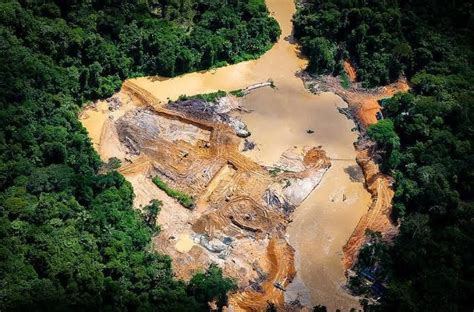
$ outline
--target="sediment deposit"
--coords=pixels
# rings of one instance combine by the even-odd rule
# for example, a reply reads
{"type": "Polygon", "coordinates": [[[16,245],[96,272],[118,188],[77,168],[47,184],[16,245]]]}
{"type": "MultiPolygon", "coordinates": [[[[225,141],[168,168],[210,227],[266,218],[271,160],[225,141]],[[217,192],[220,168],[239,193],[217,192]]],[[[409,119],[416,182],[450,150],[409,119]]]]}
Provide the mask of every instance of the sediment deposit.
{"type": "Polygon", "coordinates": [[[360,220],[347,243],[343,248],[344,254],[343,264],[346,270],[350,269],[355,263],[358,253],[360,249],[366,241],[366,231],[369,230],[381,233],[385,239],[393,238],[397,233],[398,229],[391,220],[392,202],[394,191],[392,185],[394,181],[390,176],[381,173],[378,166],[372,158],[372,154],[375,148],[374,144],[370,142],[366,144],[359,143],[358,147],[357,162],[362,169],[366,186],[372,197],[372,203],[368,211],[360,220]]]}

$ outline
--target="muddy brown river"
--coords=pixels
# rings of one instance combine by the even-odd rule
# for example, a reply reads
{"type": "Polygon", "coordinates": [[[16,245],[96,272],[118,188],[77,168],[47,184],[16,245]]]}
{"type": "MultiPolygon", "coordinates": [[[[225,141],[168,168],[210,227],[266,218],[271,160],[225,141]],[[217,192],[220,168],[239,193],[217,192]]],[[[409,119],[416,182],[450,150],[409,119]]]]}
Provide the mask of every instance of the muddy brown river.
{"type": "MultiPolygon", "coordinates": [[[[344,291],[345,278],[342,263],[342,249],[362,215],[368,210],[371,195],[364,189],[362,172],[355,161],[356,153],[353,144],[358,134],[351,130],[355,125],[338,111],[337,107],[347,107],[343,100],[331,92],[318,95],[309,93],[296,73],[305,67],[306,60],[300,57],[297,46],[291,42],[292,23],[291,19],[295,11],[294,0],[266,0],[268,10],[281,26],[282,34],[278,42],[258,60],[245,62],[207,71],[192,73],[173,78],[145,77],[133,79],[134,83],[151,93],[161,101],[175,100],[182,94],[190,95],[214,92],[218,90],[231,91],[272,79],[276,88],[264,88],[253,91],[242,100],[247,113],[239,113],[239,117],[246,123],[252,134],[249,138],[257,144],[255,149],[244,154],[260,164],[272,166],[289,146],[321,146],[331,158],[332,165],[320,184],[293,213],[293,220],[288,229],[289,242],[296,249],[296,278],[288,288],[285,296],[287,301],[298,299],[308,306],[323,304],[331,311],[338,309],[345,311],[358,306],[358,299],[351,296],[344,291]],[[315,133],[306,133],[310,129],[315,133]]],[[[90,112],[88,118],[83,121],[96,148],[101,140],[104,116],[99,112],[90,112]]],[[[192,245],[190,237],[182,236],[176,247],[187,251],[192,245]]]]}

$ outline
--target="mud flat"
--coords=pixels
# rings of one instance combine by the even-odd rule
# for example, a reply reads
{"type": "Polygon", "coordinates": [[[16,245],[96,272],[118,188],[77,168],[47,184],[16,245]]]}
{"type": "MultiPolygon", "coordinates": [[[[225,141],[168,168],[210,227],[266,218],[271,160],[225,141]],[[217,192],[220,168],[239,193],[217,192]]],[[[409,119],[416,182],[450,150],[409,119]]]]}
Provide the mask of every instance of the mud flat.
{"type": "Polygon", "coordinates": [[[338,308],[345,310],[357,306],[357,299],[347,294],[342,287],[345,281],[342,250],[356,225],[371,203],[370,195],[364,187],[360,169],[356,162],[354,123],[338,112],[338,108],[347,105],[334,93],[310,94],[297,74],[305,67],[306,61],[299,57],[297,45],[291,43],[292,17],[295,9],[293,0],[267,0],[267,6],[280,25],[283,34],[273,48],[258,59],[208,71],[188,74],[174,78],[146,77],[128,80],[117,95],[122,105],[101,102],[85,111],[81,119],[102,159],[116,157],[124,161],[120,171],[133,184],[136,194],[135,205],[138,209],[153,199],[161,199],[164,204],[158,218],[163,230],[154,240],[156,249],[171,255],[177,276],[188,279],[196,270],[204,269],[211,262],[219,263],[226,274],[238,279],[240,290],[229,299],[233,310],[264,310],[268,301],[280,305],[298,298],[307,305],[324,304],[331,310],[338,308]],[[211,120],[203,120],[166,107],[167,100],[176,100],[179,96],[240,89],[267,81],[272,78],[276,88],[262,88],[251,91],[240,103],[249,113],[231,113],[246,123],[251,133],[250,139],[256,143],[256,149],[241,153],[241,140],[230,126],[211,120]],[[191,211],[182,207],[152,183],[152,176],[158,176],[172,187],[196,197],[196,208],[191,211]],[[300,186],[305,194],[295,194],[295,186],[300,186]],[[295,273],[297,282],[292,284],[295,273]]]}

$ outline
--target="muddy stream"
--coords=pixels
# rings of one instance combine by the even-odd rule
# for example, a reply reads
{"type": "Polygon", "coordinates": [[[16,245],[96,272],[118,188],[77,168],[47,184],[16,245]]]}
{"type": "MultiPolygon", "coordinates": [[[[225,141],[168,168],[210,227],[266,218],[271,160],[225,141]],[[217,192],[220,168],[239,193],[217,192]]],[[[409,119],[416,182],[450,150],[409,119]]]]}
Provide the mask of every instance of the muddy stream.
{"type": "MultiPolygon", "coordinates": [[[[358,134],[352,130],[354,123],[339,112],[337,108],[348,106],[341,98],[332,93],[316,95],[309,93],[296,73],[305,67],[306,61],[300,57],[296,45],[291,42],[292,23],[291,19],[295,11],[294,0],[266,0],[271,15],[280,23],[282,35],[273,48],[258,59],[203,72],[196,72],[173,78],[147,77],[133,79],[134,83],[144,89],[163,102],[176,99],[183,94],[189,95],[213,92],[220,90],[229,91],[244,88],[250,85],[272,79],[276,88],[263,88],[253,91],[243,99],[244,107],[250,111],[237,114],[247,125],[252,134],[249,139],[256,143],[256,148],[243,154],[260,164],[269,166],[273,165],[288,147],[309,145],[314,146],[321,145],[331,159],[332,165],[319,185],[294,212],[288,230],[289,242],[296,250],[296,278],[289,286],[285,294],[287,302],[297,298],[306,305],[323,304],[331,311],[338,309],[345,311],[358,306],[358,300],[345,292],[342,287],[345,281],[342,259],[342,247],[347,241],[361,216],[366,212],[371,202],[369,193],[364,189],[362,172],[355,161],[356,153],[353,144],[358,134]]],[[[100,108],[98,112],[90,112],[88,118],[83,121],[96,148],[101,141],[101,134],[105,123],[99,120],[100,108]]],[[[179,240],[175,248],[186,251],[192,247],[192,240],[184,234],[179,240]]]]}

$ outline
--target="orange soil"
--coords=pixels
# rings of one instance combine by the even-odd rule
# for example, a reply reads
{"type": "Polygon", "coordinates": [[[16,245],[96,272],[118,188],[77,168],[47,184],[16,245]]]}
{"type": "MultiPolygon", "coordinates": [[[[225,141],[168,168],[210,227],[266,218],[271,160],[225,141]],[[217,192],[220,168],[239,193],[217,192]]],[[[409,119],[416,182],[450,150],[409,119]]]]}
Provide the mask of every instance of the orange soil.
{"type": "Polygon", "coordinates": [[[393,236],[397,232],[397,228],[392,223],[390,217],[394,192],[392,188],[393,179],[386,175],[380,173],[378,166],[371,158],[368,147],[359,151],[357,157],[357,162],[363,170],[366,186],[372,197],[372,203],[367,213],[361,218],[348,241],[343,248],[344,256],[343,263],[346,270],[351,268],[355,262],[359,251],[366,240],[366,230],[370,230],[382,233],[385,238],[393,236]]]}
{"type": "Polygon", "coordinates": [[[356,70],[353,66],[349,61],[345,60],[343,63],[343,67],[349,78],[352,83],[356,82],[357,81],[357,77],[356,70]]]}
{"type": "MultiPolygon", "coordinates": [[[[360,249],[366,241],[366,230],[381,232],[384,238],[392,237],[397,231],[396,226],[391,222],[390,217],[394,192],[392,186],[393,180],[390,176],[380,173],[378,166],[371,158],[371,151],[373,147],[365,147],[357,146],[358,150],[357,161],[364,173],[366,187],[372,196],[372,203],[368,211],[360,220],[357,226],[346,244],[343,248],[344,254],[343,262],[345,269],[351,268],[355,262],[360,249]]],[[[384,98],[390,97],[399,92],[407,92],[409,89],[406,79],[403,78],[398,81],[390,85],[372,90],[361,90],[353,89],[340,94],[356,112],[359,125],[365,128],[370,125],[377,123],[376,113],[381,111],[381,107],[378,101],[384,98]]]]}
{"type": "MultiPolygon", "coordinates": [[[[390,216],[394,192],[392,188],[393,179],[389,176],[380,173],[378,166],[371,158],[371,152],[374,148],[374,142],[369,142],[368,146],[357,145],[358,153],[357,158],[357,162],[362,169],[364,174],[366,188],[371,193],[372,199],[372,203],[368,211],[361,219],[343,249],[344,254],[343,263],[346,270],[351,268],[355,262],[359,251],[366,239],[366,230],[378,231],[382,233],[383,237],[387,239],[394,236],[398,230],[396,226],[391,223],[390,216]]],[[[342,87],[338,78],[327,76],[322,79],[323,88],[331,91],[342,97],[348,104],[354,115],[356,120],[363,130],[368,126],[377,123],[376,113],[381,111],[381,107],[378,102],[381,99],[390,97],[399,92],[407,92],[409,88],[407,81],[403,78],[387,86],[373,89],[365,89],[354,87],[347,90],[342,87]]]]}
{"type": "Polygon", "coordinates": [[[387,86],[380,88],[372,94],[368,94],[352,95],[354,99],[347,102],[359,104],[358,116],[363,126],[367,126],[373,124],[377,122],[376,114],[381,111],[381,107],[378,101],[384,98],[390,97],[399,92],[406,92],[410,89],[405,78],[387,86]]]}
{"type": "MultiPolygon", "coordinates": [[[[389,85],[382,87],[371,89],[366,89],[355,86],[345,90],[337,77],[329,76],[324,76],[321,81],[322,86],[325,91],[333,92],[341,97],[344,101],[348,103],[351,109],[356,112],[357,122],[364,128],[377,122],[376,114],[381,111],[381,107],[378,101],[392,96],[399,92],[406,92],[409,90],[409,86],[405,78],[401,78],[397,81],[389,85]]],[[[309,78],[303,77],[304,80],[309,78]]]]}
{"type": "Polygon", "coordinates": [[[293,260],[294,256],[294,249],[282,238],[274,238],[270,240],[267,251],[267,258],[270,263],[270,270],[266,279],[261,286],[261,291],[257,291],[249,287],[243,291],[230,296],[229,301],[230,305],[234,307],[234,312],[243,311],[265,311],[270,301],[279,307],[284,307],[284,291],[274,286],[277,282],[284,288],[292,281],[296,273],[293,260]],[[285,260],[289,255],[292,260],[291,263],[285,260]]]}

